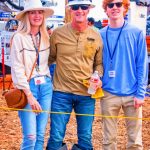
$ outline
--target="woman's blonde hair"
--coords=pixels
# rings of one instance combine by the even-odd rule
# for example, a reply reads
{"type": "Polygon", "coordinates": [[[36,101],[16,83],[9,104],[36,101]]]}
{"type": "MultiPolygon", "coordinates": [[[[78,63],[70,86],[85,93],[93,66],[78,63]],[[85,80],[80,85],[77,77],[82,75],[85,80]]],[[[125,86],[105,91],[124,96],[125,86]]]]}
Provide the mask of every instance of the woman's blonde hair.
{"type": "MultiPolygon", "coordinates": [[[[124,7],[126,11],[124,13],[124,17],[127,13],[130,5],[130,0],[123,0],[122,2],[124,7]]],[[[112,0],[103,0],[102,5],[102,6],[106,13],[107,7],[107,5],[112,2],[114,1],[112,0]]]]}
{"type": "MultiPolygon", "coordinates": [[[[19,22],[19,25],[17,31],[18,32],[25,34],[30,34],[31,29],[31,25],[29,20],[28,13],[26,13],[19,22]]],[[[49,37],[46,27],[46,20],[45,16],[44,16],[42,24],[40,27],[41,40],[42,38],[43,40],[41,41],[45,42],[46,46],[48,44],[49,46],[49,37]]]]}

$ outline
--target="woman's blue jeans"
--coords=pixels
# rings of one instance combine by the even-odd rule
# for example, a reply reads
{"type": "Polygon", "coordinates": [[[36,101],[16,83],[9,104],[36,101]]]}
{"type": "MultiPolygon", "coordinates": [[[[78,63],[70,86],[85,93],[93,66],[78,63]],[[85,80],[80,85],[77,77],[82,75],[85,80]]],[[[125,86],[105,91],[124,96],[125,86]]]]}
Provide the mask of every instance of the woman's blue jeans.
{"type": "MultiPolygon", "coordinates": [[[[39,114],[37,114],[33,112],[23,111],[19,111],[19,115],[22,127],[23,139],[21,147],[21,150],[43,150],[44,138],[46,127],[48,121],[49,115],[48,110],[49,112],[51,107],[52,91],[52,85],[51,78],[46,76],[45,76],[46,83],[39,85],[35,85],[34,80],[35,79],[31,79],[30,82],[30,89],[33,95],[37,100],[41,106],[43,111],[48,111],[46,112],[42,112],[39,114]]],[[[24,109],[31,110],[31,108],[29,104],[28,103],[24,109]]]]}
{"type": "MultiPolygon", "coordinates": [[[[85,116],[83,115],[76,115],[77,125],[78,146],[80,149],[85,150],[91,150],[92,148],[91,137],[92,139],[92,126],[94,118],[94,116],[89,116],[86,114],[94,114],[95,106],[95,100],[93,99],[89,96],[85,96],[77,95],[69,93],[59,92],[54,91],[53,93],[52,104],[52,109],[51,107],[52,112],[58,112],[71,113],[73,108],[74,108],[75,113],[80,114],[85,114],[85,116]]],[[[62,147],[62,145],[66,130],[66,126],[69,120],[70,116],[70,114],[58,114],[52,113],[51,116],[51,127],[50,136],[47,147],[47,150],[57,150],[62,147]]]]}

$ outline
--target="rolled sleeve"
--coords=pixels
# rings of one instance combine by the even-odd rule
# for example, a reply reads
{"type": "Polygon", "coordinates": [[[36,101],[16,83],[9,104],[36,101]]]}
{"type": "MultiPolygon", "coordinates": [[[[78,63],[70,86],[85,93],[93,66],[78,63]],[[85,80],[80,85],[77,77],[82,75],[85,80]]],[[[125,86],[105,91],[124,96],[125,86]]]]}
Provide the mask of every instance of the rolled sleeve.
{"type": "Polygon", "coordinates": [[[99,39],[99,45],[98,43],[99,47],[97,49],[94,61],[94,70],[97,70],[99,72],[99,76],[102,77],[103,75],[103,70],[102,57],[102,53],[103,45],[101,37],[99,39]]]}
{"type": "Polygon", "coordinates": [[[56,59],[56,46],[55,41],[56,37],[55,39],[56,35],[54,31],[52,35],[51,34],[50,43],[50,53],[49,57],[48,62],[49,65],[53,63],[56,59]]]}

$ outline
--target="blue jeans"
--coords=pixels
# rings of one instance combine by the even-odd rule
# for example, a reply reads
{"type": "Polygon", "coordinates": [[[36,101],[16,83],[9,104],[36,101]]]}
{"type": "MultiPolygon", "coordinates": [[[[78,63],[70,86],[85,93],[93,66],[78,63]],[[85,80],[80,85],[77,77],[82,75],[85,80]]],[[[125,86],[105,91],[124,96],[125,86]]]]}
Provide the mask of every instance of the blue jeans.
{"type": "MultiPolygon", "coordinates": [[[[53,93],[52,102],[52,109],[51,107],[52,112],[64,112],[71,113],[73,108],[74,108],[75,113],[80,114],[85,114],[85,116],[80,116],[76,115],[77,125],[78,145],[78,147],[82,149],[83,150],[91,150],[92,148],[91,137],[92,139],[92,126],[94,118],[94,116],[86,116],[86,114],[94,114],[95,106],[95,100],[93,99],[89,96],[85,96],[77,95],[69,93],[59,92],[54,91],[53,93]]],[[[47,150],[58,150],[62,145],[66,130],[66,126],[69,121],[70,115],[71,114],[51,114],[51,126],[50,137],[47,146],[47,150]]]]}
{"type": "MultiPolygon", "coordinates": [[[[45,112],[43,112],[39,114],[38,115],[33,112],[21,111],[19,111],[19,115],[22,127],[23,141],[22,140],[21,150],[42,150],[43,148],[45,131],[49,116],[49,113],[45,112]]],[[[52,85],[51,78],[45,76],[46,83],[39,85],[35,85],[33,77],[30,81],[30,89],[33,95],[37,100],[41,106],[43,111],[50,111],[52,95],[52,85]]],[[[27,104],[24,109],[31,110],[31,108],[29,104],[27,104]]]]}

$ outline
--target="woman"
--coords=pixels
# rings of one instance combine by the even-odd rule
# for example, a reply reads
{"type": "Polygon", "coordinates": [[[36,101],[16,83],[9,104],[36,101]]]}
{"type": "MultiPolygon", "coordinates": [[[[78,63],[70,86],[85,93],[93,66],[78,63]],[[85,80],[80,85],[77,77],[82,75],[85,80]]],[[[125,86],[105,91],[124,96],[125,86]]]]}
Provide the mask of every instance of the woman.
{"type": "Polygon", "coordinates": [[[16,15],[16,19],[20,21],[19,26],[17,31],[13,37],[12,41],[11,54],[11,61],[12,65],[11,69],[13,82],[16,88],[23,89],[26,95],[28,100],[28,104],[26,105],[24,109],[29,111],[19,111],[19,116],[21,123],[22,127],[23,139],[22,143],[21,150],[42,150],[44,142],[44,136],[49,115],[47,112],[39,112],[42,111],[50,111],[52,92],[52,86],[50,74],[48,65],[49,47],[49,36],[47,32],[46,27],[45,18],[46,18],[53,14],[53,10],[49,8],[42,7],[41,0],[26,0],[25,9],[16,15]],[[34,67],[33,72],[31,76],[31,80],[28,82],[29,77],[34,63],[36,59],[36,55],[38,55],[38,58],[36,62],[36,66],[34,67]]]}

